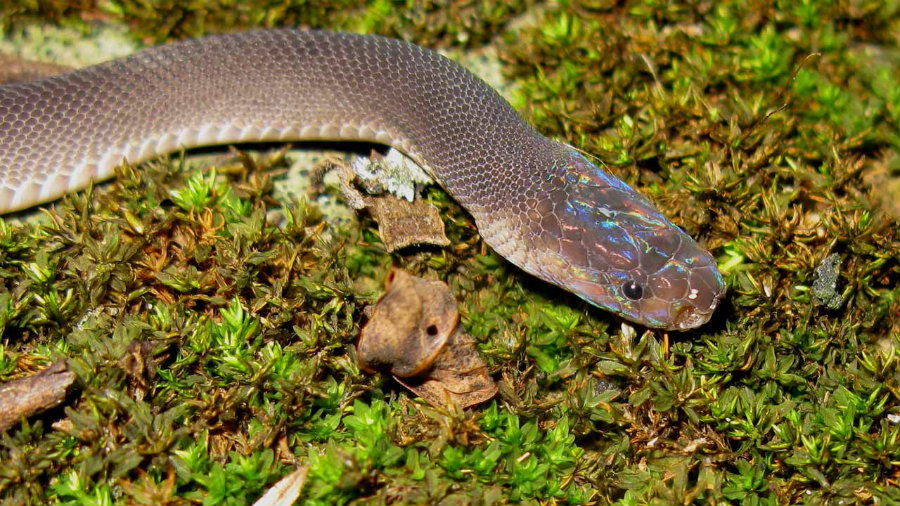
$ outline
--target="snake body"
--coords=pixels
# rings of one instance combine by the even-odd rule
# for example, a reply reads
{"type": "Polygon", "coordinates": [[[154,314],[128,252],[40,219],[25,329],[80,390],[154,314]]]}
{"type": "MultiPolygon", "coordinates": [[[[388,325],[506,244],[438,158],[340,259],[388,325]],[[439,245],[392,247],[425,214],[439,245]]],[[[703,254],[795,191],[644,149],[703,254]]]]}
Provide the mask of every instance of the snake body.
{"type": "Polygon", "coordinates": [[[37,81],[0,86],[0,213],[37,205],[111,176],[114,168],[125,160],[135,163],[186,147],[253,141],[342,140],[381,143],[396,148],[426,170],[472,215],[484,240],[510,262],[593,303],[643,325],[672,329],[693,328],[707,321],[725,290],[713,256],[657,211],[648,200],[568,147],[539,134],[492,88],[451,60],[410,43],[376,36],[284,29],[221,35],[156,47],[119,59],[37,81]]]}

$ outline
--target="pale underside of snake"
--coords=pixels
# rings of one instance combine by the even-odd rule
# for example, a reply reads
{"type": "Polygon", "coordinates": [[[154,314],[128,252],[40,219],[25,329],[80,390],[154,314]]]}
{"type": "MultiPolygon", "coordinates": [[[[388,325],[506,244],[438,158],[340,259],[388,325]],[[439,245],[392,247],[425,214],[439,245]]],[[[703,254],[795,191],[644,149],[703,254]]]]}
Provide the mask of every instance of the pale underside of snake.
{"type": "Polygon", "coordinates": [[[568,146],[540,135],[492,88],[451,60],[410,43],[376,36],[285,29],[230,34],[158,46],[121,59],[32,82],[0,86],[0,212],[10,212],[43,203],[112,176],[115,167],[125,161],[135,163],[183,149],[206,145],[261,141],[338,140],[380,143],[393,147],[417,163],[471,214],[485,242],[519,268],[634,322],[654,328],[689,329],[707,322],[726,289],[713,257],[682,230],[668,221],[648,200],[568,146]]]}

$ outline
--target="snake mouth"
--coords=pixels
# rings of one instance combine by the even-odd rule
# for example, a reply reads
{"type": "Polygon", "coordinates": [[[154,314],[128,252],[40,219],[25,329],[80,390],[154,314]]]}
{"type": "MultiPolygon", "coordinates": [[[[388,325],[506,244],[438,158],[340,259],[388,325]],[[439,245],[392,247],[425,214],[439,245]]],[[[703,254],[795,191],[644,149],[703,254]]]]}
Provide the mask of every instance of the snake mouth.
{"type": "Polygon", "coordinates": [[[706,323],[710,319],[720,300],[724,297],[725,291],[721,290],[714,298],[708,309],[702,309],[690,306],[683,307],[675,316],[672,321],[670,328],[678,330],[687,330],[695,328],[706,323]]]}
{"type": "Polygon", "coordinates": [[[679,330],[687,330],[695,328],[707,322],[711,316],[712,311],[700,311],[695,308],[685,307],[674,318],[671,328],[679,330]]]}

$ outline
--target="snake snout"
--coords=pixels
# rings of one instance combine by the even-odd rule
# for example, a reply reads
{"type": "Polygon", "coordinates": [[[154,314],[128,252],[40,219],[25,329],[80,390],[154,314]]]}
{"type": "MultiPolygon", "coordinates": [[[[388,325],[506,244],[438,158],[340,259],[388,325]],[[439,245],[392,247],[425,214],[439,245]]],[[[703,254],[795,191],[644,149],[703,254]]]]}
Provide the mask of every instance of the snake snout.
{"type": "Polygon", "coordinates": [[[703,309],[693,306],[683,306],[675,315],[669,328],[680,330],[687,330],[692,329],[704,324],[709,320],[720,300],[725,294],[722,290],[711,305],[707,309],[703,309]]]}
{"type": "Polygon", "coordinates": [[[676,302],[678,308],[673,313],[669,328],[681,330],[687,330],[700,326],[708,321],[726,292],[726,287],[721,275],[711,257],[709,266],[697,267],[690,271],[688,279],[689,292],[676,302]]]}
{"type": "Polygon", "coordinates": [[[699,311],[695,308],[685,307],[676,315],[674,320],[672,323],[672,327],[679,330],[686,330],[691,329],[703,324],[709,319],[711,312],[705,312],[699,311]]]}
{"type": "Polygon", "coordinates": [[[707,322],[710,318],[715,308],[715,304],[707,310],[703,310],[690,306],[686,306],[676,313],[673,320],[669,326],[670,329],[679,330],[687,330],[695,328],[707,322]]]}

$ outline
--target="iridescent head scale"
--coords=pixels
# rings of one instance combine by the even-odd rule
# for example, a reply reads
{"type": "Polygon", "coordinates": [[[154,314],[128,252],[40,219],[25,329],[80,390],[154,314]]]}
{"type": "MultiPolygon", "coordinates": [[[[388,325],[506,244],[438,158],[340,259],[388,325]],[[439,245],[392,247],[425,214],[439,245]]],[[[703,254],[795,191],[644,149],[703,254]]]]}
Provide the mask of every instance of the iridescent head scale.
{"type": "Polygon", "coordinates": [[[33,82],[0,86],[0,213],[43,203],[112,175],[114,167],[126,160],[134,163],[177,150],[205,145],[260,141],[331,140],[366,141],[390,145],[419,164],[472,214],[485,241],[519,267],[630,320],[651,327],[686,329],[706,322],[725,290],[713,258],[637,193],[588,162],[570,148],[539,135],[488,85],[449,59],[412,44],[380,37],[319,31],[269,30],[209,37],[152,48],[128,57],[33,82]]]}

